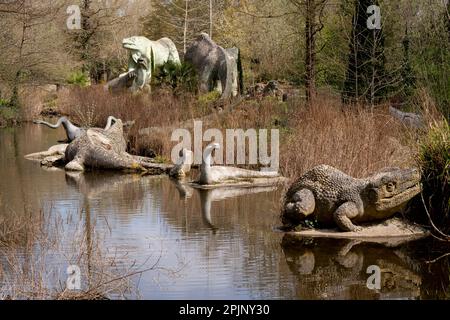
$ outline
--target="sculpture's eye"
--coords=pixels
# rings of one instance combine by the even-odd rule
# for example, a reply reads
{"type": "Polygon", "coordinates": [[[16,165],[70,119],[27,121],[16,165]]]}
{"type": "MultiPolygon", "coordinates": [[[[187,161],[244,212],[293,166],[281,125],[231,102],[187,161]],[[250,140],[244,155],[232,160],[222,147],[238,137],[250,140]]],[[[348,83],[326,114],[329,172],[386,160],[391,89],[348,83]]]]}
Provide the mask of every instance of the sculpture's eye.
{"type": "Polygon", "coordinates": [[[386,190],[389,192],[393,192],[395,189],[396,188],[395,183],[391,182],[389,182],[386,186],[386,190]]]}

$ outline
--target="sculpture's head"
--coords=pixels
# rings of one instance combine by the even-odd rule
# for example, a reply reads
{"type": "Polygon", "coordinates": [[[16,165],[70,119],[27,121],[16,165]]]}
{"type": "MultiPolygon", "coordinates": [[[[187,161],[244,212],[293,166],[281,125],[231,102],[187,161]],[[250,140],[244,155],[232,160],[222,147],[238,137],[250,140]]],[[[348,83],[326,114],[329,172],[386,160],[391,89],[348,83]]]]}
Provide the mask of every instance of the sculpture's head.
{"type": "Polygon", "coordinates": [[[215,150],[220,150],[221,147],[219,143],[211,143],[204,149],[203,156],[203,164],[205,164],[210,165],[212,161],[212,152],[215,150]]]}
{"type": "Polygon", "coordinates": [[[151,57],[147,57],[148,53],[149,40],[145,37],[141,36],[134,36],[132,37],[123,39],[122,44],[123,48],[124,48],[130,51],[132,59],[133,59],[135,63],[139,64],[140,62],[141,64],[144,59],[148,59],[151,57]]]}
{"type": "Polygon", "coordinates": [[[208,145],[205,149],[205,154],[211,155],[209,154],[211,154],[213,150],[220,150],[221,147],[219,143],[212,143],[208,145]]]}
{"type": "Polygon", "coordinates": [[[420,178],[420,174],[417,169],[409,169],[389,168],[368,178],[369,182],[364,189],[362,194],[365,210],[370,210],[374,212],[394,212],[402,207],[415,196],[420,193],[421,189],[420,178]]]}

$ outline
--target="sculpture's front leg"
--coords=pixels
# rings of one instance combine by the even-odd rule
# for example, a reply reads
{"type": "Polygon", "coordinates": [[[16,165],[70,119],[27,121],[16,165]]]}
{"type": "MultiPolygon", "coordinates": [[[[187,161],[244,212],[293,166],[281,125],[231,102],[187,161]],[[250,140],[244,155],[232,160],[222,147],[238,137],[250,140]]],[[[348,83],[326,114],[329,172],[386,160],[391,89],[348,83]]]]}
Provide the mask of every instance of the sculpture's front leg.
{"type": "Polygon", "coordinates": [[[343,231],[354,232],[362,230],[362,227],[357,226],[353,224],[351,220],[359,215],[359,210],[354,202],[347,202],[343,204],[334,212],[333,217],[335,222],[339,228],[343,231]]]}

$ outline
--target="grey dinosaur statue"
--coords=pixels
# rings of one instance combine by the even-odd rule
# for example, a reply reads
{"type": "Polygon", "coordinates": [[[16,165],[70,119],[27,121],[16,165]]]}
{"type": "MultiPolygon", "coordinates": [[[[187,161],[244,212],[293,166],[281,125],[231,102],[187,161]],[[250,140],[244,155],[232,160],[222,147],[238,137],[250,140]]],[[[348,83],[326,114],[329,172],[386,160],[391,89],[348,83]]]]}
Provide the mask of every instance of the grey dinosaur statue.
{"type": "Polygon", "coordinates": [[[60,162],[63,162],[65,154],[65,151],[68,145],[69,144],[59,144],[51,147],[47,150],[46,151],[38,152],[30,154],[23,156],[28,160],[34,161],[38,161],[42,164],[40,165],[52,167],[57,163],[60,162]]]}
{"type": "Polygon", "coordinates": [[[174,167],[170,170],[169,175],[169,176],[173,178],[178,179],[185,177],[187,173],[189,173],[191,169],[191,167],[193,160],[193,152],[185,148],[183,148],[180,152],[180,157],[174,167]]]}
{"type": "Polygon", "coordinates": [[[68,145],[65,151],[65,161],[67,162],[65,169],[71,171],[83,171],[87,168],[95,168],[117,170],[144,171],[150,172],[153,174],[167,173],[173,166],[154,163],[152,159],[148,158],[130,155],[126,151],[126,143],[123,133],[123,125],[121,119],[117,119],[108,129],[91,128],[87,130],[86,133],[81,136],[68,145]]]}
{"type": "Polygon", "coordinates": [[[156,41],[149,40],[148,38],[141,36],[134,36],[132,37],[123,39],[122,44],[125,49],[129,51],[128,73],[128,77],[133,79],[130,89],[135,91],[149,85],[151,79],[152,73],[156,67],[161,66],[170,60],[176,64],[180,64],[179,54],[173,41],[168,38],[162,38],[156,41]]]}
{"type": "Polygon", "coordinates": [[[390,105],[389,110],[390,114],[401,122],[407,126],[412,128],[419,129],[423,128],[425,125],[424,120],[422,116],[418,114],[409,112],[404,112],[395,108],[391,106],[390,105]]]}
{"type": "Polygon", "coordinates": [[[228,51],[218,45],[205,33],[201,33],[194,42],[190,45],[185,54],[184,60],[193,65],[197,72],[199,79],[200,91],[204,93],[217,89],[221,94],[221,99],[227,99],[238,94],[238,84],[239,72],[243,68],[237,68],[240,66],[239,59],[239,50],[236,48],[229,49],[228,51]]]}
{"type": "Polygon", "coordinates": [[[228,166],[212,166],[212,152],[216,149],[220,149],[220,144],[216,143],[212,143],[205,148],[201,165],[200,166],[200,174],[197,183],[203,185],[209,185],[233,182],[246,181],[250,179],[265,178],[279,178],[280,176],[276,171],[256,171],[228,166]]]}
{"type": "Polygon", "coordinates": [[[361,231],[361,227],[354,224],[355,223],[385,219],[390,217],[401,210],[409,200],[419,193],[421,189],[419,172],[415,169],[408,169],[388,168],[376,174],[364,179],[356,179],[328,165],[319,165],[304,174],[289,188],[285,196],[283,210],[281,215],[282,223],[288,228],[292,228],[298,225],[307,218],[313,218],[323,225],[337,225],[341,231],[361,231]]]}
{"type": "MultiPolygon", "coordinates": [[[[55,125],[41,120],[34,120],[33,123],[37,124],[41,124],[51,128],[56,129],[63,125],[65,132],[66,132],[67,140],[66,142],[71,142],[86,132],[87,128],[84,128],[78,127],[73,124],[65,117],[60,117],[55,125]]],[[[106,130],[117,120],[114,116],[109,116],[107,120],[107,123],[105,129],[106,130]]]]}
{"type": "Polygon", "coordinates": [[[62,125],[63,126],[66,133],[68,142],[70,142],[74,140],[79,137],[79,136],[85,132],[85,129],[83,128],[78,127],[73,124],[65,117],[60,117],[56,123],[57,124],[52,124],[45,121],[39,120],[34,120],[33,123],[38,124],[44,125],[53,129],[57,129],[58,128],[62,125]]]}
{"type": "Polygon", "coordinates": [[[104,89],[114,94],[116,93],[123,92],[128,90],[132,90],[133,84],[137,76],[136,72],[133,70],[120,75],[120,76],[109,81],[104,85],[104,89]]]}

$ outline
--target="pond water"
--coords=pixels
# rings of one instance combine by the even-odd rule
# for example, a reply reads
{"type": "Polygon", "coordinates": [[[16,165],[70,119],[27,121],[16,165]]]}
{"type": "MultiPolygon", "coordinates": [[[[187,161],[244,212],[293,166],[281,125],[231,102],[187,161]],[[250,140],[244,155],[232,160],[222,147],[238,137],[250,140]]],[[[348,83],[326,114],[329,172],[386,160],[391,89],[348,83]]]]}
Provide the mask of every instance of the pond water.
{"type": "MultiPolygon", "coordinates": [[[[139,298],[150,299],[415,299],[446,298],[450,296],[449,263],[447,256],[431,261],[446,254],[441,245],[429,240],[422,240],[393,247],[339,240],[292,239],[276,229],[278,225],[278,206],[282,191],[271,188],[266,188],[215,192],[187,189],[164,176],[144,176],[116,174],[106,172],[67,174],[61,170],[46,170],[37,163],[25,160],[25,154],[44,150],[64,138],[64,130],[51,130],[30,124],[17,128],[0,130],[0,215],[45,211],[49,212],[48,219],[57,214],[65,217],[73,215],[82,222],[87,240],[93,228],[101,235],[103,246],[109,254],[118,256],[123,265],[136,265],[144,269],[158,259],[159,268],[141,274],[132,280],[139,291],[139,298]],[[380,290],[367,289],[367,268],[370,264],[380,266],[382,273],[380,290]]],[[[46,267],[65,268],[64,261],[54,258],[46,267]]]]}

